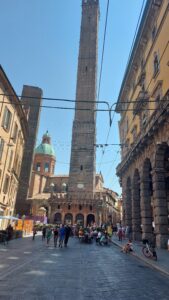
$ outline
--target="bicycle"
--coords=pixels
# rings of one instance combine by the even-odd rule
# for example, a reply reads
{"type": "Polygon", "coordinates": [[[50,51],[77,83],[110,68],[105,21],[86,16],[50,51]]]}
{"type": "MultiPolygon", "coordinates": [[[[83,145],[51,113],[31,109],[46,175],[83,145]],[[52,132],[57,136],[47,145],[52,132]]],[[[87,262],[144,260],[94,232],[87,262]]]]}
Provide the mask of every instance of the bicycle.
{"type": "Polygon", "coordinates": [[[144,244],[142,248],[142,251],[145,257],[147,258],[154,259],[156,262],[157,260],[157,254],[155,250],[155,246],[154,248],[153,245],[149,243],[149,241],[145,239],[141,241],[144,243],[142,244],[144,244]]]}

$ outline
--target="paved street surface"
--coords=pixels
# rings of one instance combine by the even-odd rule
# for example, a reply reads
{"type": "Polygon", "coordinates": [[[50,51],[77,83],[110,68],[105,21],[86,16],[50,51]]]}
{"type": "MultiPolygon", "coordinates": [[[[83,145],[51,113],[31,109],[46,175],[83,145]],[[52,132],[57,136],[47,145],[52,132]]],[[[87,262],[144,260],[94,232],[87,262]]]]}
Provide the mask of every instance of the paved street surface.
{"type": "Polygon", "coordinates": [[[26,300],[35,299],[82,300],[105,300],[109,299],[120,300],[157,300],[169,300],[168,288],[169,284],[169,278],[157,271],[153,270],[136,258],[132,256],[121,253],[118,247],[114,245],[101,247],[94,244],[90,245],[80,244],[76,238],[70,239],[69,248],[53,248],[53,243],[49,248],[41,241],[41,237],[36,237],[35,242],[28,238],[13,241],[6,247],[0,244],[0,299],[22,299],[26,300]]]}
{"type": "MultiPolygon", "coordinates": [[[[148,264],[153,268],[156,270],[159,270],[165,274],[169,276],[169,251],[166,250],[168,249],[156,249],[158,259],[157,260],[157,261],[150,259],[146,258],[143,254],[142,251],[143,243],[141,242],[135,242],[137,241],[133,242],[134,251],[131,254],[142,260],[148,264]]],[[[126,239],[122,241],[118,241],[117,235],[116,237],[115,234],[112,238],[113,243],[117,245],[121,248],[125,245],[128,240],[129,239],[126,239]]]]}

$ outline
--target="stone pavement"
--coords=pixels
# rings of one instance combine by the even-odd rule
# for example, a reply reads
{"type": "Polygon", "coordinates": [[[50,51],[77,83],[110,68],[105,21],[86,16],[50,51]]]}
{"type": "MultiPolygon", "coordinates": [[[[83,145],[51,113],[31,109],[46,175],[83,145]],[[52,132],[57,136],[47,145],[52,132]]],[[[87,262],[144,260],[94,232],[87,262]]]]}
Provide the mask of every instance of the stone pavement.
{"type": "MultiPolygon", "coordinates": [[[[169,276],[169,251],[164,249],[156,249],[157,255],[158,260],[156,261],[153,260],[145,257],[142,252],[142,246],[143,246],[142,242],[133,242],[134,252],[130,253],[134,256],[140,259],[153,268],[169,276]]],[[[122,242],[118,241],[118,237],[117,236],[113,236],[112,238],[112,242],[118,246],[122,248],[127,241],[127,239],[124,239],[122,242]]]]}
{"type": "Polygon", "coordinates": [[[168,300],[168,291],[169,277],[158,272],[155,272],[144,263],[131,255],[126,255],[122,253],[118,247],[113,244],[109,246],[98,246],[94,243],[90,245],[81,243],[77,238],[71,238],[67,248],[54,248],[52,239],[49,247],[46,246],[46,242],[42,242],[41,237],[37,236],[33,242],[30,237],[22,239],[11,241],[7,247],[0,244],[0,299],[5,300],[106,300],[112,299],[117,300],[168,300]]]}

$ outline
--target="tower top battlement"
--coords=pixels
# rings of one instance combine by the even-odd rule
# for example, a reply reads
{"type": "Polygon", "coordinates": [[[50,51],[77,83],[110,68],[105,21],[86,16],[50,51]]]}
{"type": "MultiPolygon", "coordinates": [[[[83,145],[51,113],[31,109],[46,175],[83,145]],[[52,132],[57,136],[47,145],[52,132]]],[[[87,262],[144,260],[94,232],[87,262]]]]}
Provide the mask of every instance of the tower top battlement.
{"type": "Polygon", "coordinates": [[[92,5],[94,4],[97,5],[95,4],[99,5],[99,0],[82,0],[82,5],[92,5]]]}

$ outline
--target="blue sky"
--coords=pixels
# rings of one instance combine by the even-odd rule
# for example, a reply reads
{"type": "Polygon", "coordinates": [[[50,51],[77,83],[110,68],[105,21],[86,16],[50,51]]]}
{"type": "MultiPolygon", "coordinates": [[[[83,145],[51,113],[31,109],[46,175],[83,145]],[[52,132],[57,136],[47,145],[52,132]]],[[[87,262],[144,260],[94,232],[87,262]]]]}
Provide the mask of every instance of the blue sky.
{"type": "MultiPolygon", "coordinates": [[[[43,89],[43,96],[47,97],[75,99],[77,67],[80,33],[81,11],[81,0],[0,0],[0,38],[1,42],[0,51],[0,62],[18,95],[21,94],[23,84],[37,86],[43,89]]],[[[100,100],[105,100],[111,103],[116,102],[123,77],[135,30],[143,0],[110,0],[108,23],[105,50],[102,79],[100,94],[100,100]]],[[[72,111],[67,111],[43,109],[41,116],[40,125],[37,143],[40,143],[43,134],[47,129],[51,135],[57,158],[55,174],[67,174],[69,170],[70,152],[72,123],[74,114],[72,111]]],[[[115,174],[116,172],[116,167],[120,160],[119,146],[110,146],[106,148],[104,156],[102,156],[102,149],[97,149],[97,172],[102,172],[106,186],[114,190],[120,194],[121,190],[119,185],[119,181],[115,174]]],[[[108,114],[104,112],[100,112],[97,116],[97,144],[105,143],[109,128],[109,123],[108,114]]],[[[99,54],[99,59],[98,64],[100,69],[101,53],[102,49],[107,0],[100,0],[99,54]]],[[[119,116],[115,114],[109,137],[108,143],[119,143],[118,126],[119,116]]],[[[49,102],[45,102],[43,104],[54,104],[49,102]]]]}

